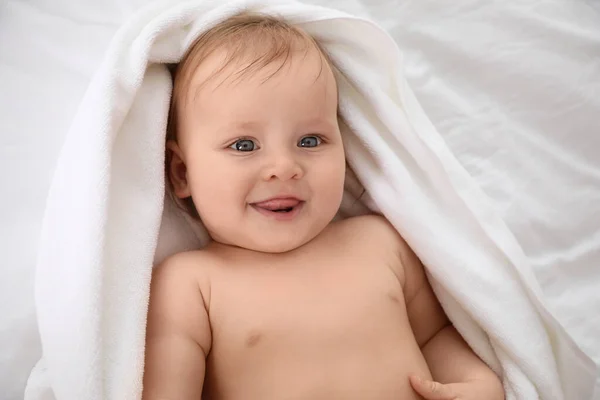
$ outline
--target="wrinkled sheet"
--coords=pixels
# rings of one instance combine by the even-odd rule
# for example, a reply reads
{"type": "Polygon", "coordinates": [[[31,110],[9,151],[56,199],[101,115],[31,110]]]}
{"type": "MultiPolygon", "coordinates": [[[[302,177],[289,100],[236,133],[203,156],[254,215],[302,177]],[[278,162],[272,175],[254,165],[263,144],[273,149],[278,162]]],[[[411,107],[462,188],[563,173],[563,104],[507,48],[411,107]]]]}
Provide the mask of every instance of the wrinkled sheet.
{"type": "MultiPolygon", "coordinates": [[[[600,298],[596,289],[600,283],[600,145],[598,117],[600,99],[600,7],[591,1],[538,1],[527,4],[470,0],[451,5],[441,0],[379,1],[337,1],[323,4],[375,19],[391,33],[405,53],[406,76],[421,105],[452,151],[496,206],[530,259],[552,311],[575,340],[596,362],[600,362],[600,298]]],[[[33,279],[36,251],[46,196],[62,141],[88,83],[118,25],[144,2],[140,1],[69,2],[65,0],[20,2],[9,0],[0,4],[0,170],[3,194],[0,204],[0,250],[3,256],[0,283],[0,386],[4,399],[21,399],[25,382],[40,353],[33,298],[33,279]]]]}

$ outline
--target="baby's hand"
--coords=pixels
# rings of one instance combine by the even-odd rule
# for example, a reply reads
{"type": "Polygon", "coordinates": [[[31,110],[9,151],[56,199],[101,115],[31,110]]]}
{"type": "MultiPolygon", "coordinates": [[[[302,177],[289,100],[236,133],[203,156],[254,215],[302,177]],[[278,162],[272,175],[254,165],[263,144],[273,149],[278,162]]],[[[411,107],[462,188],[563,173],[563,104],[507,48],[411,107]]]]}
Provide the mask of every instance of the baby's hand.
{"type": "MultiPolygon", "coordinates": [[[[454,383],[450,384],[442,384],[438,382],[423,379],[416,376],[411,376],[410,381],[414,390],[426,400],[479,400],[483,399],[496,400],[496,398],[490,398],[485,386],[479,384],[479,382],[454,383]]],[[[497,399],[504,399],[504,396],[497,399]]]]}

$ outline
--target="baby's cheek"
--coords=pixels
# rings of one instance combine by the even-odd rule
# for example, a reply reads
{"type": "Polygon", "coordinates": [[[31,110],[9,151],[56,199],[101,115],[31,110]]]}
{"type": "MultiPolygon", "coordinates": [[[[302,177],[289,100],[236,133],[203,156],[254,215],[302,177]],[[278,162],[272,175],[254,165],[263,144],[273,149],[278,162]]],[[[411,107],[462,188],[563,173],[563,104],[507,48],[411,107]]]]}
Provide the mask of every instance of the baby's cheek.
{"type": "Polygon", "coordinates": [[[335,165],[330,165],[327,174],[321,174],[319,181],[319,186],[317,190],[323,203],[323,211],[327,210],[328,213],[336,213],[340,205],[343,195],[345,175],[345,167],[340,168],[337,164],[335,165]]]}
{"type": "Polygon", "coordinates": [[[197,167],[194,172],[190,171],[188,178],[190,180],[192,195],[199,213],[202,215],[203,210],[209,211],[213,207],[214,199],[220,197],[219,191],[223,185],[219,183],[221,180],[217,173],[213,173],[208,169],[199,171],[197,167]]]}

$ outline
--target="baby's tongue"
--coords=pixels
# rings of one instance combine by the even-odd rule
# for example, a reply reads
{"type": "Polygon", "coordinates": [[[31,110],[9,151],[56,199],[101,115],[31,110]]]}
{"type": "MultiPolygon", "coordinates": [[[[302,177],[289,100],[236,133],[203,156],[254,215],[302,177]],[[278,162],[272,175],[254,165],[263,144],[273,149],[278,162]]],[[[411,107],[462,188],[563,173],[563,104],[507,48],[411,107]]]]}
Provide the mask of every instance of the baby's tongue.
{"type": "Polygon", "coordinates": [[[264,201],[259,203],[255,203],[255,206],[265,209],[270,210],[277,210],[289,208],[292,208],[298,205],[300,201],[296,199],[275,199],[273,200],[264,201]]]}

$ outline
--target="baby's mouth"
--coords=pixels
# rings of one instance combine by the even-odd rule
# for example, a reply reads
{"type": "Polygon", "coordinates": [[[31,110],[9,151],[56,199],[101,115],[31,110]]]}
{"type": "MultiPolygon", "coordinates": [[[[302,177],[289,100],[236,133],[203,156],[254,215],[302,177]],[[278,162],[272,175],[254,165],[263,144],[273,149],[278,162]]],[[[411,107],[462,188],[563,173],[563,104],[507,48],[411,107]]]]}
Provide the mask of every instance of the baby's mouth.
{"type": "Polygon", "coordinates": [[[269,210],[271,211],[281,213],[285,213],[289,212],[293,210],[293,207],[288,207],[290,208],[277,209],[269,210]]]}
{"type": "Polygon", "coordinates": [[[259,202],[249,204],[258,211],[264,214],[278,215],[282,215],[291,214],[298,210],[302,205],[305,202],[296,198],[275,198],[259,202]]]}

